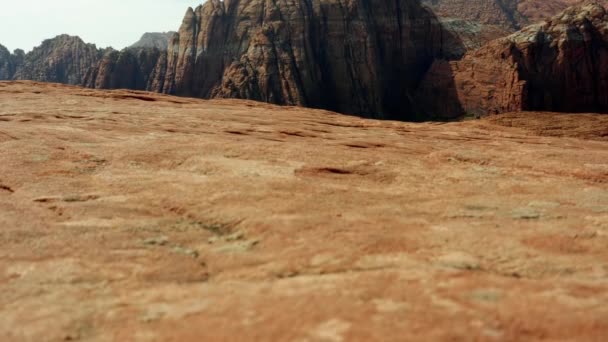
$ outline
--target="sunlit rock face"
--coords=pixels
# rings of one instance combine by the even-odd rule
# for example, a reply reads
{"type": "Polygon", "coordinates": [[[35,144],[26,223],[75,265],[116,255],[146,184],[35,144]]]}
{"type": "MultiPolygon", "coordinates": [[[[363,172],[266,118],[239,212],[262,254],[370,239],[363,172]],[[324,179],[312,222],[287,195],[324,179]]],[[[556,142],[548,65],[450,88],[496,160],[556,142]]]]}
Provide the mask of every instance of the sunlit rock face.
{"type": "Polygon", "coordinates": [[[459,62],[436,61],[422,83],[416,95],[420,105],[430,117],[453,118],[468,114],[477,116],[519,110],[543,110],[563,112],[608,112],[608,17],[605,9],[597,3],[572,7],[545,22],[527,27],[507,37],[493,41],[481,48],[469,53],[459,62]],[[442,101],[436,101],[437,96],[441,96],[442,101]]]}

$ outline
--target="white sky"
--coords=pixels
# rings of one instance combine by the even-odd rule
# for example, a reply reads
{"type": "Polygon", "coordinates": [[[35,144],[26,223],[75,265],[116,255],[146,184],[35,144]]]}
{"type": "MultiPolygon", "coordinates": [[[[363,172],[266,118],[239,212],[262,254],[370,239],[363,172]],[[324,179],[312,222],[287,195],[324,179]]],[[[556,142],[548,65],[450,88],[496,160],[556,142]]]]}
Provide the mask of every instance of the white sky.
{"type": "Polygon", "coordinates": [[[0,0],[0,43],[12,51],[17,48],[23,49],[27,52],[44,40],[64,33],[79,36],[87,43],[93,43],[100,47],[111,46],[119,50],[135,42],[146,32],[154,32],[177,31],[189,6],[194,7],[207,0],[0,0]]]}

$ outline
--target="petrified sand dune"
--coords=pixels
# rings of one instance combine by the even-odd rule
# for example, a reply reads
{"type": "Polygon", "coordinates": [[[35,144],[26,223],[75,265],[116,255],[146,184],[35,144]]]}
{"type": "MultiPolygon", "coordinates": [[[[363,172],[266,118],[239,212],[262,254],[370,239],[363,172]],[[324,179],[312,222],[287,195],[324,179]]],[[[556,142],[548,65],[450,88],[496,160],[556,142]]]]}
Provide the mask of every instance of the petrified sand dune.
{"type": "Polygon", "coordinates": [[[235,100],[196,100],[135,91],[99,91],[42,83],[0,82],[0,318],[0,340],[11,341],[80,339],[98,341],[243,341],[564,340],[599,341],[608,339],[608,140],[608,118],[599,115],[509,114],[478,121],[416,124],[367,120],[322,111],[235,100]]]}

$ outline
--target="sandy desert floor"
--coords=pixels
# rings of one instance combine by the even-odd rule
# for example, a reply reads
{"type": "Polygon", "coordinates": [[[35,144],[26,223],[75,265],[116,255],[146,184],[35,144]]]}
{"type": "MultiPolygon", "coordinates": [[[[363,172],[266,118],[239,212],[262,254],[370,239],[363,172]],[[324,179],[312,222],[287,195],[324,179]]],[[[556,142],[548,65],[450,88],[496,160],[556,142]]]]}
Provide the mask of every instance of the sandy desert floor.
{"type": "Polygon", "coordinates": [[[205,101],[129,91],[99,91],[30,82],[0,82],[0,341],[402,341],[407,340],[494,341],[608,341],[608,116],[519,113],[460,123],[408,123],[366,120],[318,110],[275,106],[239,100],[205,101]]]}

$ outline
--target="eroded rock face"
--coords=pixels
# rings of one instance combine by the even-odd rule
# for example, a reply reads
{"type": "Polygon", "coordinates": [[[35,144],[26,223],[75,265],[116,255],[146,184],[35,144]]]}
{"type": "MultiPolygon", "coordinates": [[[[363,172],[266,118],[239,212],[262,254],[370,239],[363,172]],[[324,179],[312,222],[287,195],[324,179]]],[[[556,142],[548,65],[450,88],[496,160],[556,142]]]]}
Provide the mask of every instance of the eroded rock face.
{"type": "MultiPolygon", "coordinates": [[[[540,22],[557,14],[570,6],[591,1],[589,0],[422,0],[423,4],[432,10],[437,16],[444,28],[462,44],[443,50],[451,52],[444,56],[451,60],[460,59],[467,52],[478,48],[492,40],[504,37],[527,25],[540,22]]],[[[598,4],[608,5],[608,0],[600,0],[598,4]]]]}
{"type": "MultiPolygon", "coordinates": [[[[114,53],[106,57],[87,77],[86,86],[98,88],[132,87],[133,74],[142,75],[130,70],[148,70],[154,59],[156,63],[147,80],[133,88],[186,96],[209,98],[233,97],[251,99],[274,103],[327,108],[346,113],[391,118],[407,118],[409,114],[409,94],[430,64],[433,58],[439,55],[450,55],[449,49],[462,50],[457,40],[450,40],[450,34],[443,32],[433,15],[416,1],[404,0],[349,1],[345,7],[337,0],[325,0],[312,3],[300,0],[278,3],[262,0],[236,0],[223,2],[214,0],[187,12],[179,32],[171,39],[167,54],[161,53],[156,59],[146,51],[145,66],[133,66],[133,58],[119,58],[122,54],[133,55],[133,51],[114,53]],[[111,72],[121,67],[130,71],[117,73],[111,72]]],[[[140,57],[143,49],[135,53],[140,57]]]]}
{"type": "Polygon", "coordinates": [[[23,62],[24,56],[23,50],[19,49],[16,50],[11,54],[7,48],[0,44],[0,80],[11,80],[17,69],[23,62]]]}
{"type": "Polygon", "coordinates": [[[205,98],[239,98],[259,100],[273,103],[326,108],[345,113],[392,118],[408,118],[409,92],[416,85],[434,57],[441,53],[442,30],[434,17],[416,1],[404,0],[395,1],[381,0],[368,1],[350,0],[345,3],[335,0],[324,0],[312,2],[297,0],[278,2],[267,0],[239,0],[225,1],[211,0],[186,14],[179,32],[170,43],[166,61],[160,61],[157,71],[154,91],[205,98]]]}
{"type": "Polygon", "coordinates": [[[475,22],[481,24],[498,26],[508,30],[513,30],[519,28],[520,23],[526,19],[517,10],[519,0],[422,0],[422,3],[432,9],[438,16],[446,18],[457,18],[475,22]]]}
{"type": "Polygon", "coordinates": [[[109,49],[100,60],[100,61],[89,69],[83,81],[83,85],[90,88],[105,89],[115,89],[120,88],[125,89],[144,90],[153,88],[152,81],[156,65],[160,57],[163,53],[159,48],[127,48],[120,51],[109,49]]]}
{"type": "Polygon", "coordinates": [[[76,85],[81,85],[89,68],[97,62],[102,57],[102,51],[97,49],[95,45],[85,43],[78,37],[65,35],[61,35],[51,39],[45,40],[41,45],[25,55],[23,63],[14,74],[13,78],[17,80],[30,80],[62,83],[76,85]]]}
{"type": "Polygon", "coordinates": [[[417,95],[421,107],[429,116],[445,118],[459,117],[464,114],[483,115],[518,110],[544,110],[564,112],[608,112],[608,18],[605,8],[595,4],[570,7],[561,14],[541,24],[530,26],[512,35],[492,42],[478,50],[467,54],[460,62],[436,61],[422,83],[417,95]],[[436,98],[446,99],[441,101],[436,98]]]}

